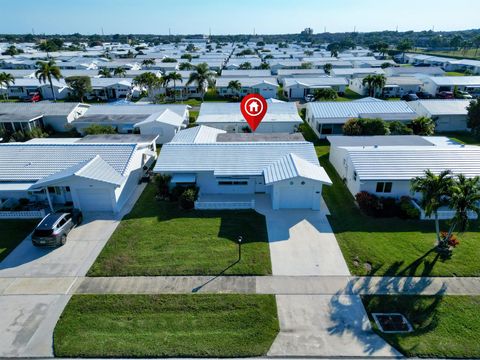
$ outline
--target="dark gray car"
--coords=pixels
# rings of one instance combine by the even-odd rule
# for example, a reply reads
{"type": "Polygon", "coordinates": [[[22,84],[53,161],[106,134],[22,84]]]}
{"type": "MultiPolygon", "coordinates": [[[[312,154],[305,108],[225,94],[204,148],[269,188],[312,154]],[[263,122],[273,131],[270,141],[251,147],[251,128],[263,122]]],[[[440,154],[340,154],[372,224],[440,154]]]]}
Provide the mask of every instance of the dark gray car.
{"type": "Polygon", "coordinates": [[[82,221],[82,215],[78,212],[70,212],[68,213],[49,213],[37,226],[32,235],[32,241],[33,245],[38,246],[53,247],[63,245],[66,243],[68,233],[77,225],[82,221]]]}

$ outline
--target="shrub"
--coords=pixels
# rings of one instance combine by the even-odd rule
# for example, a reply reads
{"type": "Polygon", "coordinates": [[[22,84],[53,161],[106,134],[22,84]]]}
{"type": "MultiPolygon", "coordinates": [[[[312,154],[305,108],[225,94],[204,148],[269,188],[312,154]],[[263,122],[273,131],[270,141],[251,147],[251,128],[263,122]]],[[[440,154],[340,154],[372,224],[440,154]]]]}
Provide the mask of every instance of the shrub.
{"type": "Polygon", "coordinates": [[[160,174],[156,174],[153,179],[153,181],[155,185],[158,197],[159,196],[164,197],[168,196],[169,192],[169,186],[171,178],[171,176],[169,175],[160,174]]]}
{"type": "Polygon", "coordinates": [[[420,211],[413,205],[411,201],[412,201],[410,197],[406,196],[402,196],[400,200],[399,205],[400,210],[399,213],[400,217],[406,219],[419,219],[420,215],[420,211]]]}
{"type": "Polygon", "coordinates": [[[197,197],[197,193],[196,189],[192,188],[187,188],[180,196],[180,204],[181,208],[186,210],[190,210],[194,208],[194,204],[197,197]]]}
{"type": "Polygon", "coordinates": [[[393,135],[411,135],[413,134],[413,130],[407,126],[407,125],[399,121],[392,121],[394,122],[390,122],[389,126],[390,134],[393,135]]]}
{"type": "Polygon", "coordinates": [[[353,118],[348,120],[347,120],[343,126],[343,133],[344,135],[353,136],[358,136],[362,135],[362,129],[358,121],[358,119],[353,118]]]}
{"type": "Polygon", "coordinates": [[[412,132],[416,135],[427,136],[433,135],[435,131],[435,122],[430,118],[422,116],[415,119],[409,124],[409,127],[414,131],[412,132]]]}
{"type": "Polygon", "coordinates": [[[377,196],[376,196],[365,191],[361,191],[363,192],[358,193],[355,197],[359,207],[366,214],[372,216],[376,216],[381,209],[381,204],[377,196]]]}
{"type": "Polygon", "coordinates": [[[348,120],[343,127],[343,131],[344,135],[354,136],[367,135],[389,135],[390,131],[388,123],[381,119],[376,118],[372,119],[364,118],[354,118],[348,120]]]}
{"type": "Polygon", "coordinates": [[[109,134],[115,134],[117,133],[116,129],[112,126],[95,124],[92,124],[85,128],[84,131],[85,135],[109,134]]]}
{"type": "Polygon", "coordinates": [[[170,201],[174,202],[179,200],[180,197],[185,190],[185,187],[183,187],[176,185],[170,192],[170,201]]]}

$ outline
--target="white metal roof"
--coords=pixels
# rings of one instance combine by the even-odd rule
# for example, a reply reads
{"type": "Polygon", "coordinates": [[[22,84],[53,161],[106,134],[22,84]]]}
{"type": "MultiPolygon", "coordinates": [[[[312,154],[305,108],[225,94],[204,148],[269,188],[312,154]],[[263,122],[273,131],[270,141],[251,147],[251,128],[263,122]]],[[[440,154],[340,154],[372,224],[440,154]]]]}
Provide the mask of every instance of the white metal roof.
{"type": "Polygon", "coordinates": [[[438,86],[452,86],[456,85],[467,86],[480,86],[480,76],[437,76],[435,77],[428,77],[432,82],[438,86]]]}
{"type": "Polygon", "coordinates": [[[226,131],[206,126],[199,125],[194,127],[179,131],[174,137],[171,141],[171,143],[215,143],[218,134],[226,133],[226,131]]]}
{"type": "Polygon", "coordinates": [[[181,126],[184,122],[184,118],[176,113],[167,108],[163,112],[159,113],[155,113],[151,115],[146,119],[134,125],[136,127],[150,123],[156,122],[171,125],[177,127],[181,126]]]}
{"type": "MultiPolygon", "coordinates": [[[[240,103],[223,103],[205,102],[201,104],[199,115],[196,121],[199,124],[220,123],[246,123],[240,109],[240,103]]],[[[291,122],[301,124],[302,120],[300,117],[295,103],[291,102],[271,102],[268,104],[267,111],[262,121],[263,122],[291,122]]]]}
{"type": "Polygon", "coordinates": [[[325,170],[320,166],[315,165],[303,159],[292,153],[289,153],[265,168],[264,172],[265,184],[271,184],[280,181],[300,177],[318,181],[331,185],[332,183],[325,170]]]}
{"type": "Polygon", "coordinates": [[[242,87],[251,87],[266,84],[278,87],[277,81],[275,77],[224,77],[222,76],[217,78],[216,83],[216,87],[227,87],[230,82],[235,80],[240,82],[242,87]]]}
{"type": "Polygon", "coordinates": [[[37,181],[32,187],[33,188],[45,187],[46,186],[57,183],[62,180],[74,176],[104,182],[118,186],[122,184],[126,178],[121,175],[107,163],[98,155],[88,160],[79,162],[79,163],[59,172],[53,174],[37,181]]]}
{"type": "Polygon", "coordinates": [[[18,182],[37,181],[78,164],[83,161],[87,161],[98,155],[117,172],[123,176],[126,172],[131,158],[136,148],[136,144],[88,144],[82,143],[64,144],[9,143],[11,144],[0,144],[0,182],[18,182]]]}
{"type": "Polygon", "coordinates": [[[348,85],[348,79],[341,77],[331,77],[321,76],[315,77],[302,77],[288,78],[288,77],[284,79],[284,88],[285,88],[297,85],[302,85],[306,87],[329,86],[344,85],[348,85]]]}
{"type": "Polygon", "coordinates": [[[354,118],[364,115],[383,117],[387,115],[414,117],[416,116],[415,111],[404,101],[354,101],[350,102],[315,102],[307,103],[307,107],[312,113],[314,118],[339,118],[343,119],[354,118]]]}
{"type": "Polygon", "coordinates": [[[412,102],[412,106],[419,105],[425,109],[431,116],[446,115],[467,115],[467,108],[472,100],[456,99],[451,99],[453,100],[445,99],[440,100],[436,99],[430,100],[420,100],[412,102]]]}
{"type": "Polygon", "coordinates": [[[405,146],[392,147],[364,148],[355,147],[353,148],[346,148],[355,170],[360,180],[410,180],[415,177],[423,175],[425,170],[429,169],[435,173],[439,173],[444,170],[450,170],[455,174],[463,174],[469,177],[480,176],[480,147],[474,146],[405,146]]]}

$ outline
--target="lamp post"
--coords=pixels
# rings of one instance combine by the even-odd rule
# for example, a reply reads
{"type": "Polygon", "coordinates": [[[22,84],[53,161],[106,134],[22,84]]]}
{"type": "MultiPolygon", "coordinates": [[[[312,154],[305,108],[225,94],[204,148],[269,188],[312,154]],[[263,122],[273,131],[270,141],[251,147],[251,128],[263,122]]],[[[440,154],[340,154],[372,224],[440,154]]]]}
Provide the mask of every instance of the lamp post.
{"type": "Polygon", "coordinates": [[[237,242],[238,240],[238,261],[242,260],[241,259],[241,246],[243,239],[243,237],[241,236],[239,236],[237,242]]]}

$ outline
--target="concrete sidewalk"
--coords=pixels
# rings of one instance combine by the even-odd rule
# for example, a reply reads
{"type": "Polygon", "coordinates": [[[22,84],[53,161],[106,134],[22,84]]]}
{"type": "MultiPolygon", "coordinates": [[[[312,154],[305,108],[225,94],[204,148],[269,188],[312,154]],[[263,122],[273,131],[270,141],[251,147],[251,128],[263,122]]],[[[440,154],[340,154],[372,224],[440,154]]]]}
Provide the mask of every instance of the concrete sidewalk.
{"type": "Polygon", "coordinates": [[[270,294],[283,295],[387,295],[480,295],[480,278],[476,277],[451,278],[441,277],[410,278],[404,277],[366,277],[344,276],[225,276],[218,277],[205,276],[164,276],[160,277],[28,277],[15,278],[0,277],[0,295],[60,295],[83,294],[173,294],[206,293],[270,294]]]}

